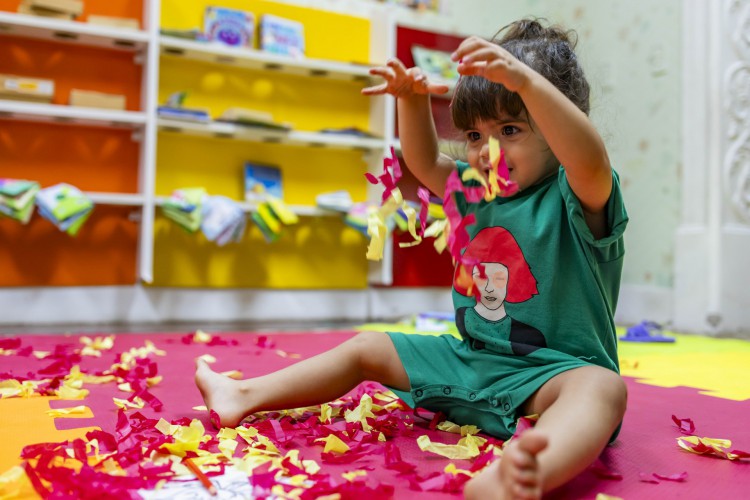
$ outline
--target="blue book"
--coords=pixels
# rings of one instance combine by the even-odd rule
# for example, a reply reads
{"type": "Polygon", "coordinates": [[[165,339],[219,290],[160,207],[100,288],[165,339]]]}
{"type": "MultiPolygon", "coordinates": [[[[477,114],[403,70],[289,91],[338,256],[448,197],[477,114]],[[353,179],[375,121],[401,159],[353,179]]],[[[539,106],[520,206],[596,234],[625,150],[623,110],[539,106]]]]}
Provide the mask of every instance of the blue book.
{"type": "Polygon", "coordinates": [[[266,200],[269,195],[283,200],[282,180],[280,169],[274,166],[264,165],[249,162],[245,164],[245,200],[251,202],[261,202],[266,200]]]}

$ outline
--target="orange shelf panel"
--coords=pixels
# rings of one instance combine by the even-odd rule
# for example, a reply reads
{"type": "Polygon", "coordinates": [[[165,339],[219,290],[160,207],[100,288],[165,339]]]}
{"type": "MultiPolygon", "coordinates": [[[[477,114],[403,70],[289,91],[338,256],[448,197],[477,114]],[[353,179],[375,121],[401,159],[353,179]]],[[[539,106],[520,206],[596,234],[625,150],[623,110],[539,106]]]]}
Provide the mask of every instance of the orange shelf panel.
{"type": "MultiPolygon", "coordinates": [[[[85,21],[89,14],[134,18],[141,20],[143,19],[143,2],[130,0],[85,0],[83,14],[76,20],[85,21]]],[[[21,0],[0,0],[0,11],[5,11],[16,12],[21,0]]]]}
{"type": "Polygon", "coordinates": [[[36,212],[27,226],[5,217],[0,220],[0,286],[82,286],[105,285],[129,285],[136,282],[136,256],[139,224],[129,219],[132,208],[124,207],[96,206],[93,213],[80,230],[77,237],[72,237],[56,228],[36,212]]]}
{"type": "Polygon", "coordinates": [[[0,121],[0,157],[2,161],[1,177],[36,180],[44,187],[65,181],[85,191],[128,193],[136,193],[138,189],[138,173],[139,145],[132,141],[130,130],[110,129],[30,122],[5,119],[0,121]]]}
{"type": "Polygon", "coordinates": [[[0,73],[54,80],[55,88],[52,104],[68,104],[71,89],[89,90],[126,96],[126,109],[130,111],[140,111],[141,99],[141,83],[142,67],[135,64],[133,52],[109,50],[71,44],[67,44],[10,36],[4,36],[0,45],[0,73]]]}

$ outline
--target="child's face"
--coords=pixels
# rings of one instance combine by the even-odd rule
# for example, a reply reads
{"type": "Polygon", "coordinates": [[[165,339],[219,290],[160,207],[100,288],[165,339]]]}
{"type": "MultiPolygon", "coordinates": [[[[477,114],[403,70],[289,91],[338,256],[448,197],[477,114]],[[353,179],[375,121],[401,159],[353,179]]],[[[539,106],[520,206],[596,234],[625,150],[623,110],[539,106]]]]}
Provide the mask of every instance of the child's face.
{"type": "Polygon", "coordinates": [[[528,122],[525,113],[518,117],[501,116],[495,120],[487,120],[476,123],[473,129],[465,131],[466,146],[469,165],[483,173],[487,178],[491,169],[488,142],[490,136],[494,136],[499,142],[505,153],[505,158],[508,165],[510,179],[518,183],[520,191],[525,189],[548,177],[557,171],[559,163],[541,133],[528,122]]]}

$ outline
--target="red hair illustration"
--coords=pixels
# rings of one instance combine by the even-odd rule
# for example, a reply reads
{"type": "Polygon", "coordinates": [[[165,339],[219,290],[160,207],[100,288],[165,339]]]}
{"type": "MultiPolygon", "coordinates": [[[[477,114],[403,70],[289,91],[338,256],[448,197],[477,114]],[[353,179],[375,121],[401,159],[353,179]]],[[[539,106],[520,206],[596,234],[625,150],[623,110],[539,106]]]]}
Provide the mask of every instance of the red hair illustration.
{"type": "MultiPolygon", "coordinates": [[[[504,228],[499,226],[485,228],[478,232],[469,244],[462,257],[466,260],[481,263],[500,263],[508,269],[508,283],[505,301],[511,303],[518,303],[523,302],[538,294],[537,281],[533,275],[520,247],[511,233],[504,228]]],[[[460,283],[462,280],[458,279],[462,265],[457,265],[454,274],[454,287],[457,292],[466,296],[471,296],[473,291],[460,283]]],[[[471,276],[472,270],[467,267],[465,271],[471,276]]]]}

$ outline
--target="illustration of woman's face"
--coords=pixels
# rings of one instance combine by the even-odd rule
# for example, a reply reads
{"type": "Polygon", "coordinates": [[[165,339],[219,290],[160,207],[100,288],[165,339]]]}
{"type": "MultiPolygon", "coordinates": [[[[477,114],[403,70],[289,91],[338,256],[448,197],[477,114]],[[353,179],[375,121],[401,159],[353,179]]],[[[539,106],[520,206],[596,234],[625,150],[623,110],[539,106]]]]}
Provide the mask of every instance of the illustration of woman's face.
{"type": "Polygon", "coordinates": [[[508,278],[508,268],[502,264],[496,263],[482,263],[485,270],[486,278],[482,278],[479,267],[475,266],[473,270],[472,278],[481,298],[480,302],[489,310],[495,310],[499,308],[504,304],[507,292],[508,278]]]}

